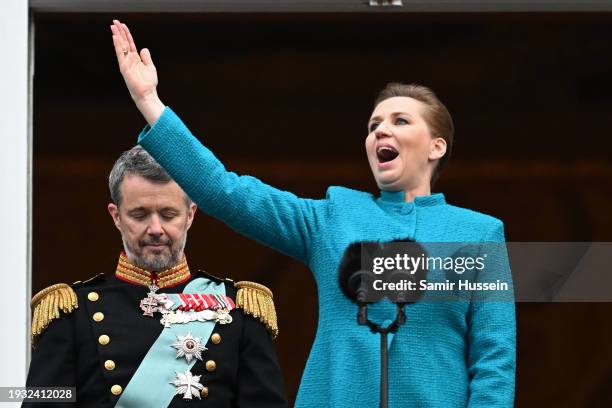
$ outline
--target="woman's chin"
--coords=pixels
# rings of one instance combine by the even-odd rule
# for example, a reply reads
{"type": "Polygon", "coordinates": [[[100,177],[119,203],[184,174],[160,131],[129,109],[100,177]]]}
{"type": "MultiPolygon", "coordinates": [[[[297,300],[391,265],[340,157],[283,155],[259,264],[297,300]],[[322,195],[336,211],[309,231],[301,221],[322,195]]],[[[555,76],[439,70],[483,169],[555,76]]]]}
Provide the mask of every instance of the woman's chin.
{"type": "Polygon", "coordinates": [[[398,178],[386,177],[377,177],[376,180],[378,186],[380,190],[389,191],[398,191],[402,190],[402,185],[399,179],[398,178]]]}

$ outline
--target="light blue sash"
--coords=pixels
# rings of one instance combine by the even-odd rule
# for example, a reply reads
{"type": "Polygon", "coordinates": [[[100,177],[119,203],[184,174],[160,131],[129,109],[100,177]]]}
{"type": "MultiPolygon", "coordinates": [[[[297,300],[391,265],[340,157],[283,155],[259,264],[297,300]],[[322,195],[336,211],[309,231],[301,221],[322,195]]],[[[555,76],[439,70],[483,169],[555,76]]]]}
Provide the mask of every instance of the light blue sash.
{"type": "MultiPolygon", "coordinates": [[[[167,407],[175,396],[176,388],[171,382],[176,379],[176,372],[182,373],[191,369],[196,362],[203,363],[194,358],[189,364],[184,357],[176,358],[176,349],[170,346],[177,340],[178,335],[185,336],[189,331],[195,337],[201,337],[203,344],[207,343],[215,325],[214,321],[203,322],[195,321],[184,324],[175,324],[170,327],[164,328],[156,341],[150,349],[117,402],[116,407],[126,408],[155,407],[167,407]]],[[[217,284],[205,278],[196,278],[186,286],[183,293],[201,293],[225,295],[225,287],[223,283],[217,284]]]]}

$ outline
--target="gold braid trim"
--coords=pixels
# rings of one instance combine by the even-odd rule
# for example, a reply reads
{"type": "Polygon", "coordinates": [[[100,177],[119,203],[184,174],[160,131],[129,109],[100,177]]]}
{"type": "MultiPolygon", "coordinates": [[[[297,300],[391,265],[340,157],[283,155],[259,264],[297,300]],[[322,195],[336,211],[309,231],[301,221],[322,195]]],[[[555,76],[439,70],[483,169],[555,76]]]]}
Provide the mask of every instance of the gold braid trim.
{"type": "Polygon", "coordinates": [[[78,303],[77,296],[73,289],[68,284],[60,283],[46,288],[37,293],[32,299],[31,306],[33,310],[32,321],[32,344],[34,345],[38,337],[49,325],[51,321],[60,317],[60,310],[66,313],[71,313],[74,309],[78,308],[78,303]]]}
{"type": "Polygon", "coordinates": [[[244,313],[249,314],[258,319],[262,322],[270,333],[273,339],[277,337],[279,332],[275,307],[273,301],[273,295],[271,290],[265,286],[254,282],[246,281],[235,282],[234,286],[238,289],[236,300],[236,307],[243,309],[244,313]]]}
{"type": "Polygon", "coordinates": [[[172,287],[189,279],[191,275],[185,256],[176,266],[156,274],[131,264],[126,255],[121,252],[116,270],[116,276],[131,283],[144,286],[148,286],[154,283],[160,288],[172,287]]]}

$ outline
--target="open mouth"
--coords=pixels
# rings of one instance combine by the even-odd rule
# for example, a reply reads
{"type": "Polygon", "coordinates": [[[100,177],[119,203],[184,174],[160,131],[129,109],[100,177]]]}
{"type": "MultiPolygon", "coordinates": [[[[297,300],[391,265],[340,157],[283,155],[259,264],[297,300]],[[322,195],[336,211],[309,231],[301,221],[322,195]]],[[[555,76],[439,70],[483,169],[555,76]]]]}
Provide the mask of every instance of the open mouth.
{"type": "Polygon", "coordinates": [[[388,146],[384,145],[386,146],[381,146],[377,148],[376,152],[378,160],[381,163],[386,163],[391,161],[398,157],[399,153],[399,152],[392,147],[388,146]]]}

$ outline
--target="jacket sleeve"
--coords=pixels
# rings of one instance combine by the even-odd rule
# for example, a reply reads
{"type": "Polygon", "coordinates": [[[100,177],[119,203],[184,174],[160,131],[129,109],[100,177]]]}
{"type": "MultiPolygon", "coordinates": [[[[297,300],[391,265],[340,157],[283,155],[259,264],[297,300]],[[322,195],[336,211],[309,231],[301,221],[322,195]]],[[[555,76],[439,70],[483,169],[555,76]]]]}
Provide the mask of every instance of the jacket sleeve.
{"type": "Polygon", "coordinates": [[[288,404],[284,382],[271,338],[264,325],[250,315],[245,315],[242,339],[240,347],[240,360],[238,372],[237,406],[241,408],[287,408],[288,404]]]}
{"type": "Polygon", "coordinates": [[[251,176],[240,176],[226,170],[222,163],[193,135],[180,119],[170,108],[166,107],[162,115],[152,127],[145,127],[138,140],[140,145],[147,150],[197,204],[206,213],[222,221],[240,233],[258,241],[305,263],[309,260],[308,248],[326,205],[326,200],[301,199],[291,193],[274,188],[251,176]]]}
{"type": "MultiPolygon", "coordinates": [[[[47,329],[41,334],[33,351],[26,383],[26,387],[76,387],[76,363],[74,323],[75,315],[72,313],[67,315],[63,315],[58,319],[52,321],[47,329]]],[[[24,402],[22,407],[74,407],[75,403],[34,403],[24,402]]]]}
{"type": "MultiPolygon", "coordinates": [[[[467,318],[469,326],[468,339],[468,373],[470,380],[470,394],[468,408],[484,407],[489,408],[496,407],[514,407],[514,399],[516,356],[516,334],[515,305],[512,296],[502,295],[496,295],[500,298],[487,299],[481,298],[477,301],[471,303],[467,318]]],[[[512,289],[512,281],[507,253],[504,243],[503,224],[497,220],[495,225],[485,238],[485,242],[493,243],[485,246],[486,250],[493,253],[488,259],[494,259],[494,264],[487,267],[503,282],[507,282],[512,289]]]]}

